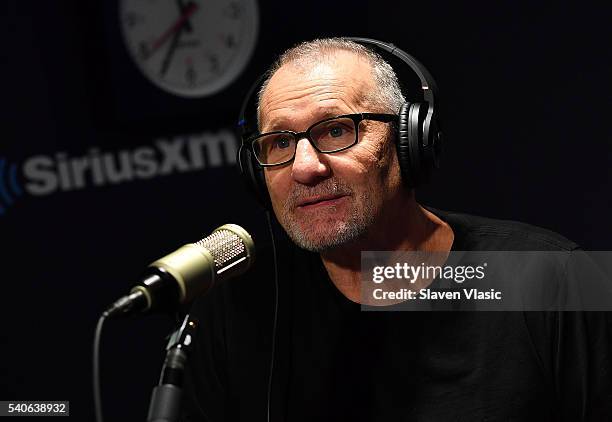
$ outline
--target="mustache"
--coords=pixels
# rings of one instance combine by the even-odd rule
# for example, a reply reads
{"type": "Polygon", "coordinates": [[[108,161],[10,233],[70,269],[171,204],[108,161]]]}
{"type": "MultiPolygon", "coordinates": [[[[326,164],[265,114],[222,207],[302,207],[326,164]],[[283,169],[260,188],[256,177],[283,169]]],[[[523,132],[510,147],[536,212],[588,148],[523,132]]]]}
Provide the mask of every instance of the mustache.
{"type": "Polygon", "coordinates": [[[292,190],[290,191],[285,203],[285,209],[288,210],[295,209],[300,202],[307,198],[322,195],[352,195],[353,191],[349,186],[333,178],[331,179],[327,179],[314,186],[310,186],[299,184],[295,184],[292,190]]]}

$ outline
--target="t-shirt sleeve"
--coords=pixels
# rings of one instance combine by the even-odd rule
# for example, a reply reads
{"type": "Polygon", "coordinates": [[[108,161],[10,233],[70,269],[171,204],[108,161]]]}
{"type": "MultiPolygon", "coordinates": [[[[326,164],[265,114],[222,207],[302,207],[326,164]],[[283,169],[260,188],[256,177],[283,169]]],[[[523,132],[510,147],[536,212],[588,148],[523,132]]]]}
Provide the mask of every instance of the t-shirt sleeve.
{"type": "Polygon", "coordinates": [[[576,312],[560,312],[558,319],[557,351],[555,365],[559,401],[564,421],[599,421],[612,419],[612,316],[610,311],[612,307],[612,278],[605,262],[606,256],[599,252],[588,252],[579,249],[572,251],[565,270],[569,309],[576,309],[576,312]]]}
{"type": "Polygon", "coordinates": [[[610,312],[560,312],[558,316],[558,325],[557,348],[553,363],[555,376],[555,384],[561,416],[563,421],[597,421],[608,420],[612,415],[612,377],[611,346],[612,342],[611,321],[610,312]]]}
{"type": "Polygon", "coordinates": [[[612,308],[612,303],[606,304],[608,291],[611,281],[605,271],[582,250],[574,250],[568,256],[560,291],[564,303],[559,310],[552,312],[526,312],[525,315],[530,334],[556,399],[556,412],[560,421],[596,421],[611,420],[612,414],[612,313],[605,310],[612,308]]]}

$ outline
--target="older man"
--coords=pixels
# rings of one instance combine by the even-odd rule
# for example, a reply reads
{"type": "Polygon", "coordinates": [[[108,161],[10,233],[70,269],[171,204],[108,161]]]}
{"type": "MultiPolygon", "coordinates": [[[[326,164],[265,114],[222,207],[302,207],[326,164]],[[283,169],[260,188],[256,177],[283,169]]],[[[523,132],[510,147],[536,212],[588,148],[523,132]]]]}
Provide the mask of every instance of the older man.
{"type": "Polygon", "coordinates": [[[201,321],[190,363],[184,420],[420,420],[425,421],[606,420],[612,401],[609,322],[606,315],[573,313],[488,312],[361,312],[361,251],[455,251],[476,250],[575,251],[579,246],[552,232],[523,224],[426,209],[417,203],[410,182],[402,179],[395,144],[394,116],[404,100],[394,70],[378,55],[365,46],[343,39],[326,39],[303,43],[284,53],[273,66],[259,94],[259,134],[252,139],[253,155],[264,168],[265,181],[275,216],[289,238],[280,239],[276,267],[263,251],[257,267],[245,278],[216,287],[193,306],[192,315],[201,321]],[[278,292],[272,284],[277,269],[278,292]]]}
{"type": "MultiPolygon", "coordinates": [[[[313,131],[338,131],[324,134],[329,138],[353,138],[358,129],[359,138],[356,144],[341,152],[322,154],[316,150],[312,139],[283,139],[289,143],[282,149],[293,152],[293,159],[290,165],[267,167],[265,175],[274,211],[280,223],[297,245],[309,251],[320,252],[322,261],[333,283],[349,299],[358,302],[360,290],[360,263],[362,250],[450,250],[454,234],[449,225],[416,203],[414,190],[403,188],[391,124],[378,121],[376,113],[396,113],[404,101],[392,68],[360,46],[339,49],[321,42],[319,54],[297,49],[280,59],[283,63],[262,88],[259,108],[260,128],[263,133],[289,129],[300,132],[322,121],[313,131]],[[375,116],[356,122],[348,118],[326,120],[336,116],[357,115],[366,112],[375,116]],[[374,73],[384,79],[384,89],[375,82],[374,73]]],[[[321,134],[317,141],[328,142],[321,134]]],[[[277,134],[269,142],[279,142],[277,134]]]]}

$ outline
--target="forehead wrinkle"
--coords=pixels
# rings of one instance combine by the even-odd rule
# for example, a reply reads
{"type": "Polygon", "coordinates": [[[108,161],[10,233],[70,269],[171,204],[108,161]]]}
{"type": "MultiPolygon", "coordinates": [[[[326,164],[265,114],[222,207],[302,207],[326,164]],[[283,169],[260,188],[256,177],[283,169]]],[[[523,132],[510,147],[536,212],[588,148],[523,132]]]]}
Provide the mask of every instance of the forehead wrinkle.
{"type": "Polygon", "coordinates": [[[269,86],[265,91],[263,100],[264,106],[280,101],[290,101],[310,95],[315,95],[323,91],[329,90],[329,92],[334,92],[333,87],[341,88],[338,91],[345,87],[345,84],[339,81],[331,81],[327,79],[312,80],[312,79],[308,81],[308,86],[291,85],[280,90],[279,89],[271,90],[269,86]]]}
{"type": "MultiPolygon", "coordinates": [[[[320,106],[324,103],[333,102],[342,102],[348,110],[357,111],[356,107],[367,105],[367,93],[371,86],[371,81],[347,72],[345,68],[339,69],[335,66],[327,64],[312,67],[308,70],[297,68],[289,63],[277,71],[266,88],[262,96],[259,120],[261,128],[268,127],[273,123],[290,120],[292,116],[288,115],[283,115],[285,111],[289,114],[308,108],[303,104],[309,105],[316,104],[320,106]],[[267,116],[269,122],[265,121],[267,116]]],[[[335,104],[338,111],[343,108],[335,104]]],[[[370,70],[367,76],[372,76],[370,70]]]]}

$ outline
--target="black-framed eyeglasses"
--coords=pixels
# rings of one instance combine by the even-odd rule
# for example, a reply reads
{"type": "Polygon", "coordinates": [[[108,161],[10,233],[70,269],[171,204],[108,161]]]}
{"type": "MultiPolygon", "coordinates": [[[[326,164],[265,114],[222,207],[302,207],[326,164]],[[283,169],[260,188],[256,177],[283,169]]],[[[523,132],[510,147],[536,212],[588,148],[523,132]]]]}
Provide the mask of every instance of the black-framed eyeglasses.
{"type": "Polygon", "coordinates": [[[377,113],[359,113],[355,114],[347,114],[325,119],[313,124],[305,132],[281,131],[275,131],[257,135],[249,139],[253,153],[260,165],[269,167],[285,164],[294,160],[298,141],[303,138],[307,139],[317,152],[324,153],[334,153],[350,148],[358,142],[359,136],[359,123],[363,120],[371,120],[383,122],[391,122],[397,119],[397,115],[377,113]]]}

